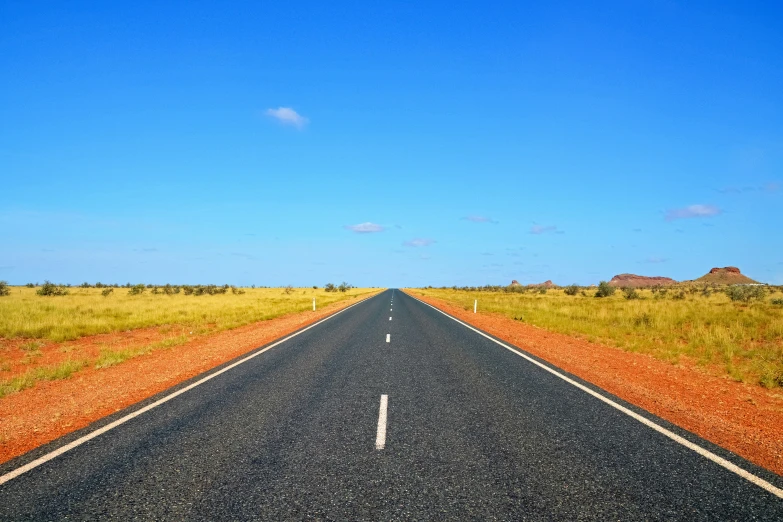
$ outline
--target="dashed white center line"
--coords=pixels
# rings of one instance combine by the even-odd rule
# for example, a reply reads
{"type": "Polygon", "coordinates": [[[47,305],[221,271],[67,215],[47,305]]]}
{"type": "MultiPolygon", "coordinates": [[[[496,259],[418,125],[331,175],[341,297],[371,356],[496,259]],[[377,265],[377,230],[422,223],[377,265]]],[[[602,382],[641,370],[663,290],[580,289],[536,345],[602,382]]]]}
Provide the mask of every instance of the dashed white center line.
{"type": "Polygon", "coordinates": [[[390,322],[392,319],[391,315],[389,318],[390,322]]]}
{"type": "Polygon", "coordinates": [[[378,418],[376,442],[375,444],[376,450],[381,450],[385,448],[387,417],[388,395],[382,394],[380,399],[379,418],[378,418]]]}
{"type": "Polygon", "coordinates": [[[390,334],[387,334],[386,338],[386,342],[389,343],[390,343],[390,334]]]}

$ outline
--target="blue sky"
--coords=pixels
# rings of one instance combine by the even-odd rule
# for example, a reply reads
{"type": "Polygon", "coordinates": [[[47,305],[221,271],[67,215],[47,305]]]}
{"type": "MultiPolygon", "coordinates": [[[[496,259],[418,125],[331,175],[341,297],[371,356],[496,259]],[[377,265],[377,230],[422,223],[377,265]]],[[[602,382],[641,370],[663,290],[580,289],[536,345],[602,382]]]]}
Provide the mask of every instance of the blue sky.
{"type": "Polygon", "coordinates": [[[0,278],[10,281],[202,283],[319,285],[344,281],[363,286],[468,285],[542,282],[590,284],[622,272],[692,279],[717,266],[734,265],[760,281],[783,284],[783,6],[776,2],[689,2],[626,0],[599,2],[439,2],[396,4],[368,2],[197,2],[67,3],[3,2],[0,6],[0,172],[4,192],[0,206],[0,278]]]}

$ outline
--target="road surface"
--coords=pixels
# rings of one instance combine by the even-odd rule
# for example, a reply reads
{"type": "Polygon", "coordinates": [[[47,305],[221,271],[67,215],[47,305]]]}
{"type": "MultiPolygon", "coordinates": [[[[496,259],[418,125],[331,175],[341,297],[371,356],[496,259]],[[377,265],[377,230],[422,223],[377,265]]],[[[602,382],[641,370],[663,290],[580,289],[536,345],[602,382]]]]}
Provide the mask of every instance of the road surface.
{"type": "MultiPolygon", "coordinates": [[[[783,486],[781,478],[599,390],[606,397],[749,472],[773,488],[770,492],[640,422],[627,414],[400,291],[389,290],[349,308],[250,359],[9,480],[8,473],[168,395],[171,390],[0,467],[0,519],[241,520],[470,520],[783,520],[783,500],[773,492],[783,486]]],[[[597,389],[570,376],[593,391],[597,389]]]]}

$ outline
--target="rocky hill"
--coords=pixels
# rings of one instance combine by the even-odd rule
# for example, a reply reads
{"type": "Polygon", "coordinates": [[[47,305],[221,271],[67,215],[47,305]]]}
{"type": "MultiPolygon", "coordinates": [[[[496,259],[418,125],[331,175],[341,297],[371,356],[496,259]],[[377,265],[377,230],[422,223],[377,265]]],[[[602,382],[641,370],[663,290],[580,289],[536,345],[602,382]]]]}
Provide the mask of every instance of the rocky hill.
{"type": "Polygon", "coordinates": [[[545,281],[545,282],[537,284],[532,284],[526,286],[530,287],[540,287],[551,288],[558,287],[550,280],[545,281]]]}
{"type": "Polygon", "coordinates": [[[724,268],[714,267],[707,274],[695,280],[695,282],[721,284],[758,284],[758,282],[742,274],[739,268],[735,267],[722,267],[724,268]]]}
{"type": "Polygon", "coordinates": [[[668,277],[655,276],[649,277],[626,273],[624,274],[615,275],[609,282],[610,286],[621,287],[629,287],[636,288],[672,285],[678,282],[668,277]]]}

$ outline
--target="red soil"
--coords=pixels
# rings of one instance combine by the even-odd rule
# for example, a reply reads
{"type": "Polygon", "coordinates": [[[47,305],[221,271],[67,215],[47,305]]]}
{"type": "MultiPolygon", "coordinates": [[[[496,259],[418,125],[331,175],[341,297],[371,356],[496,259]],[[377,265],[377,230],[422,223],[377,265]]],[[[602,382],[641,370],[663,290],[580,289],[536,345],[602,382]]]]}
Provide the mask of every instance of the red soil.
{"type": "MultiPolygon", "coordinates": [[[[167,349],[162,348],[108,368],[96,369],[93,363],[66,380],[38,382],[34,387],[0,398],[0,463],[4,462],[133,404],[323,318],[358,301],[350,299],[326,306],[316,312],[304,312],[255,323],[231,330],[192,337],[186,344],[167,349]]],[[[48,366],[69,359],[79,360],[96,358],[102,348],[118,349],[142,346],[190,332],[180,327],[170,329],[163,327],[92,336],[65,343],[50,343],[39,348],[40,354],[31,356],[20,347],[30,341],[3,341],[0,347],[6,361],[10,361],[9,369],[0,373],[0,378],[6,379],[33,367],[48,366]]]]}
{"type": "Polygon", "coordinates": [[[492,313],[473,313],[441,300],[407,291],[420,299],[459,319],[527,351],[625,400],[702,437],[778,474],[783,476],[783,438],[780,433],[783,422],[783,396],[780,392],[711,375],[688,363],[673,365],[642,354],[626,352],[619,349],[551,332],[492,313]]]}

